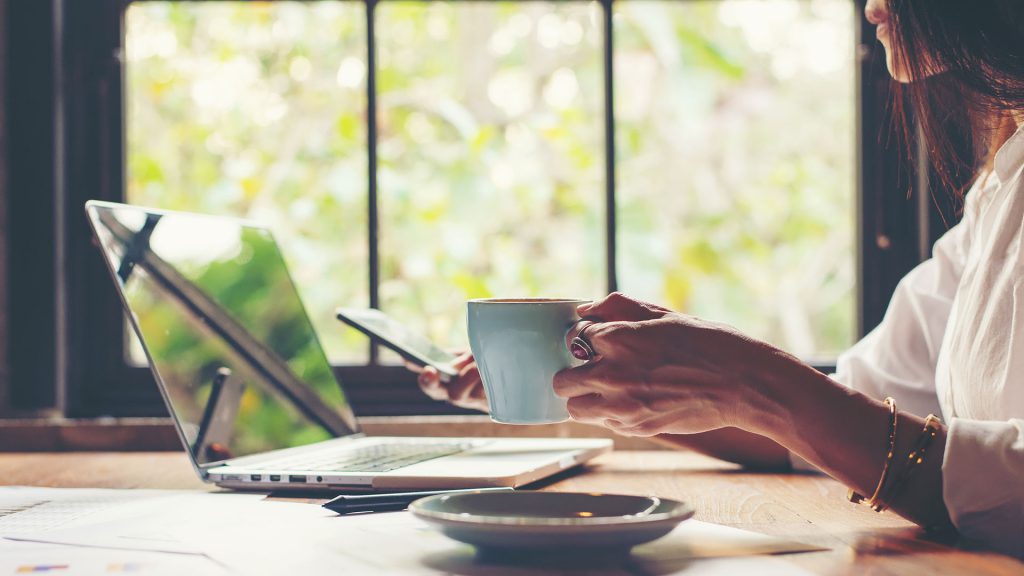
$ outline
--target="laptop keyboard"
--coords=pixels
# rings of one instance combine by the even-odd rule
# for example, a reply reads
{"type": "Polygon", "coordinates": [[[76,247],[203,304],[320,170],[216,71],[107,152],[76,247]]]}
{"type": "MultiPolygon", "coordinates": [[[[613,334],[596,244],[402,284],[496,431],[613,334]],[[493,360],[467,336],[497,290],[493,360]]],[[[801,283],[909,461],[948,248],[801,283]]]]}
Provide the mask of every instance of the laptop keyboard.
{"type": "Polygon", "coordinates": [[[261,468],[268,469],[314,471],[359,472],[386,472],[414,464],[441,457],[459,453],[479,445],[478,443],[435,443],[418,444],[414,443],[382,443],[350,448],[335,452],[305,454],[261,464],[261,468]]]}

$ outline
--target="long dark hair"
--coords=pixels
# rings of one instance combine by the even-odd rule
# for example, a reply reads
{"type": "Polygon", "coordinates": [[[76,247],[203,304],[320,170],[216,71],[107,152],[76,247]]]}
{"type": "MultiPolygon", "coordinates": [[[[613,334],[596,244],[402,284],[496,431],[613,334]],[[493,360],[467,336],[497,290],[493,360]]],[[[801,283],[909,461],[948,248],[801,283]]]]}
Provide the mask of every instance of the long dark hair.
{"type": "Polygon", "coordinates": [[[1024,0],[888,0],[894,64],[908,73],[913,82],[896,85],[894,104],[895,117],[900,124],[904,143],[910,153],[918,129],[922,133],[932,167],[944,184],[950,189],[961,191],[980,170],[990,167],[996,151],[1017,128],[1010,114],[1024,110],[1024,0]],[[967,149],[957,144],[958,136],[969,139],[967,149]]]}

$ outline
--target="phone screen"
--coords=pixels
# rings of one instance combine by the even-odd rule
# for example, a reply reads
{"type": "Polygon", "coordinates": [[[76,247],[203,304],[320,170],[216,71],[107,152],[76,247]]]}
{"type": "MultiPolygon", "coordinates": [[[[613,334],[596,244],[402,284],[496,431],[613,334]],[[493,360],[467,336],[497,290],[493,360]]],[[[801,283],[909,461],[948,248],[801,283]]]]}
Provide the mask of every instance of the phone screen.
{"type": "Polygon", "coordinates": [[[454,355],[437,346],[427,338],[411,330],[400,322],[375,309],[338,309],[338,317],[371,334],[406,353],[410,353],[433,364],[448,365],[455,359],[454,355]]]}

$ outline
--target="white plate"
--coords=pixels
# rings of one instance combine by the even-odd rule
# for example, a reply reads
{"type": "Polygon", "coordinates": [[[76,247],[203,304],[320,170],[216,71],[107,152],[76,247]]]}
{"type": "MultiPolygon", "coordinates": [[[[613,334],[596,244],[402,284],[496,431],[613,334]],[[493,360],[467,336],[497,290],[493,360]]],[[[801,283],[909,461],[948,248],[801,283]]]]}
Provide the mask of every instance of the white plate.
{"type": "Polygon", "coordinates": [[[442,532],[453,539],[473,545],[485,551],[528,550],[557,552],[599,548],[603,551],[627,551],[634,546],[667,535],[678,523],[693,516],[693,508],[681,502],[660,498],[590,493],[529,492],[481,492],[430,496],[413,502],[409,508],[414,515],[440,528],[442,532]]]}

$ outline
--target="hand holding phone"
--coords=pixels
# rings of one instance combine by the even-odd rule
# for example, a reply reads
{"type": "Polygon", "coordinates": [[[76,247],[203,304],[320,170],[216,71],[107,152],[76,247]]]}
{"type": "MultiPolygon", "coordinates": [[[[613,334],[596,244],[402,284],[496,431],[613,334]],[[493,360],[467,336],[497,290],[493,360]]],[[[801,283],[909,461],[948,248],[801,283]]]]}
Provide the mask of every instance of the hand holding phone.
{"type": "Polygon", "coordinates": [[[335,317],[362,332],[378,343],[394,351],[407,361],[422,367],[430,366],[436,370],[442,382],[447,382],[459,375],[459,370],[452,365],[458,357],[442,349],[424,336],[413,331],[399,321],[388,316],[382,311],[371,308],[337,308],[335,317]]]}
{"type": "Polygon", "coordinates": [[[439,372],[430,367],[420,368],[417,383],[426,395],[435,400],[446,401],[460,407],[488,412],[489,408],[488,402],[475,361],[471,353],[467,351],[459,355],[452,363],[453,367],[459,371],[459,375],[442,382],[439,372]]]}
{"type": "Polygon", "coordinates": [[[417,381],[422,390],[432,399],[449,402],[457,406],[487,412],[489,408],[483,386],[472,355],[468,351],[460,354],[449,353],[431,342],[425,337],[410,330],[406,326],[377,309],[338,308],[335,313],[338,319],[354,327],[378,343],[396,352],[419,372],[417,381]]]}

